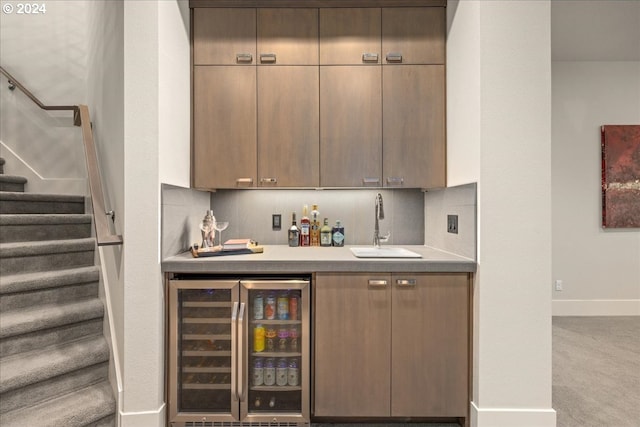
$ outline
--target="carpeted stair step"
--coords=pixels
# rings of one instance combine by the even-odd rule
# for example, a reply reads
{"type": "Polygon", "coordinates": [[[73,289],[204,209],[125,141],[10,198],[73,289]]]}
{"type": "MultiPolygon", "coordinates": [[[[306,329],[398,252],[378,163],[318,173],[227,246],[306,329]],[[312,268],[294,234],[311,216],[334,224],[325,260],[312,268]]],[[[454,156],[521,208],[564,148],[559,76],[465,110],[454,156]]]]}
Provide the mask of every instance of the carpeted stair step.
{"type": "Polygon", "coordinates": [[[0,243],[15,242],[72,239],[91,237],[91,222],[92,216],[87,214],[4,214],[0,216],[0,243]]]}
{"type": "Polygon", "coordinates": [[[99,383],[55,399],[44,402],[37,406],[21,409],[0,415],[0,424],[4,427],[23,427],[27,426],[48,427],[106,426],[115,424],[108,424],[116,409],[115,401],[112,396],[112,390],[108,382],[104,381],[99,383]]]}
{"type": "Polygon", "coordinates": [[[62,270],[39,272],[24,274],[6,275],[1,277],[0,284],[0,296],[24,292],[44,290],[57,287],[92,282],[99,280],[99,270],[97,266],[91,265],[92,266],[74,268],[62,270]]]}
{"type": "Polygon", "coordinates": [[[86,367],[72,372],[68,374],[55,377],[48,380],[10,391],[2,394],[0,401],[0,414],[39,404],[43,401],[58,397],[86,387],[104,380],[108,377],[109,365],[105,362],[86,367]]]}
{"type": "Polygon", "coordinates": [[[6,357],[23,352],[27,352],[43,348],[63,342],[68,342],[91,336],[103,335],[103,318],[99,317],[91,320],[36,331],[29,333],[7,337],[0,340],[0,357],[6,357]]]}
{"type": "Polygon", "coordinates": [[[51,346],[25,353],[21,353],[0,359],[2,367],[0,371],[0,401],[3,394],[15,390],[55,378],[90,366],[107,362],[109,358],[109,349],[103,336],[97,336],[58,345],[51,346]]]}
{"type": "Polygon", "coordinates": [[[47,304],[59,302],[66,302],[98,296],[99,269],[95,266],[64,270],[41,272],[3,276],[0,280],[0,312],[12,309],[33,306],[39,304],[47,304]]]}
{"type": "Polygon", "coordinates": [[[41,194],[14,192],[0,192],[0,214],[81,214],[85,213],[85,200],[84,196],[66,195],[41,194]]]}
{"type": "Polygon", "coordinates": [[[39,242],[0,243],[0,258],[2,262],[0,266],[0,276],[23,273],[31,273],[50,270],[59,270],[94,265],[95,238],[87,238],[86,239],[58,240],[39,242]]]}
{"type": "Polygon", "coordinates": [[[103,317],[104,311],[104,307],[100,299],[96,298],[63,304],[40,305],[29,309],[20,309],[3,311],[0,315],[0,339],[35,332],[103,317]]]}
{"type": "Polygon", "coordinates": [[[27,179],[23,177],[19,176],[4,175],[0,175],[0,191],[13,192],[24,192],[24,188],[26,183],[27,183],[27,179]]]}

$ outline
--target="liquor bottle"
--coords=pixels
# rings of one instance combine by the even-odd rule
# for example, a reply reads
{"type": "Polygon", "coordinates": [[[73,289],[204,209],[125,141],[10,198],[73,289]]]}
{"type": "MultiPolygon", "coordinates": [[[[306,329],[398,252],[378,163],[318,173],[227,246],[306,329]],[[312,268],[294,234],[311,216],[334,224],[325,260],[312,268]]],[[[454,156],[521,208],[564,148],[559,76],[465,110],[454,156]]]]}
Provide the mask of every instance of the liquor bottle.
{"type": "Polygon", "coordinates": [[[344,246],[344,241],[345,237],[344,232],[344,228],[341,224],[341,220],[337,220],[335,225],[332,229],[332,245],[337,247],[341,247],[344,246]]]}
{"type": "Polygon", "coordinates": [[[302,215],[300,229],[300,246],[310,246],[310,221],[308,215],[308,205],[304,205],[302,215]]]}
{"type": "Polygon", "coordinates": [[[317,204],[313,204],[311,213],[310,236],[310,246],[320,246],[320,232],[319,213],[317,204]]]}
{"type": "Polygon", "coordinates": [[[322,228],[321,226],[320,235],[320,245],[324,247],[328,247],[332,246],[332,229],[329,225],[328,222],[328,218],[324,218],[324,222],[322,228]]]}
{"type": "Polygon", "coordinates": [[[300,232],[299,228],[297,227],[296,218],[296,214],[294,211],[292,214],[292,224],[288,231],[288,243],[290,247],[295,247],[299,246],[300,232]]]}

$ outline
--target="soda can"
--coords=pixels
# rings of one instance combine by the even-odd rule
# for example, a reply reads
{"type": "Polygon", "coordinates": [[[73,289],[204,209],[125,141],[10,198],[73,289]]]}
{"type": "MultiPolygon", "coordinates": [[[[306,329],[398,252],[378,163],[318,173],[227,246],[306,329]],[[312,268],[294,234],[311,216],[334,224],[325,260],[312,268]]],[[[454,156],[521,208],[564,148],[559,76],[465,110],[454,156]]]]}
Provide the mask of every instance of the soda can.
{"type": "Polygon", "coordinates": [[[298,297],[296,296],[290,296],[289,301],[289,319],[292,320],[297,320],[298,316],[298,297]]]}
{"type": "Polygon", "coordinates": [[[260,324],[258,324],[254,329],[254,351],[256,352],[260,352],[264,351],[265,347],[265,327],[260,324]]]}
{"type": "Polygon", "coordinates": [[[277,314],[279,320],[289,320],[289,298],[287,293],[283,292],[278,296],[277,301],[277,314]]]}
{"type": "Polygon", "coordinates": [[[270,320],[274,320],[276,317],[276,299],[274,295],[268,295],[266,298],[266,303],[264,309],[264,315],[266,319],[270,320]]]}

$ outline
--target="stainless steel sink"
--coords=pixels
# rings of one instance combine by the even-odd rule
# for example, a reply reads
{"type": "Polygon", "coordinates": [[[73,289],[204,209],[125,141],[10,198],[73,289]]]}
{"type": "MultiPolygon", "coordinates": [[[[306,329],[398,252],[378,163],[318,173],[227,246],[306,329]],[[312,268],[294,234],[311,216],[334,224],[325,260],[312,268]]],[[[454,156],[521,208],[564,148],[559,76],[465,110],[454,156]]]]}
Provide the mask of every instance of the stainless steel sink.
{"type": "Polygon", "coordinates": [[[358,258],[423,258],[420,254],[414,252],[403,248],[383,247],[377,248],[372,246],[370,247],[354,247],[350,248],[351,252],[358,258]]]}

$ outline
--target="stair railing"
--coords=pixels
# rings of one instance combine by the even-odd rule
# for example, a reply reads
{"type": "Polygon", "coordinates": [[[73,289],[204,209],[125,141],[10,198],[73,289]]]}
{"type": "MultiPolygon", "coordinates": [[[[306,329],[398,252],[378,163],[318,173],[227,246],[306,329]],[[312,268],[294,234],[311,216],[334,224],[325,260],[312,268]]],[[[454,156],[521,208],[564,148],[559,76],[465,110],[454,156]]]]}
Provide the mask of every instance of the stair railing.
{"type": "Polygon", "coordinates": [[[94,215],[94,223],[96,238],[98,246],[115,245],[119,245],[123,244],[123,239],[121,235],[117,235],[112,233],[106,217],[109,216],[113,221],[115,218],[115,212],[111,210],[107,212],[105,208],[104,196],[101,178],[99,170],[90,117],[89,110],[86,105],[59,106],[48,106],[39,101],[36,97],[2,67],[0,67],[0,72],[9,80],[9,87],[12,91],[17,87],[40,108],[44,110],[66,110],[73,111],[74,115],[74,125],[81,128],[90,190],[92,207],[94,215]]]}

